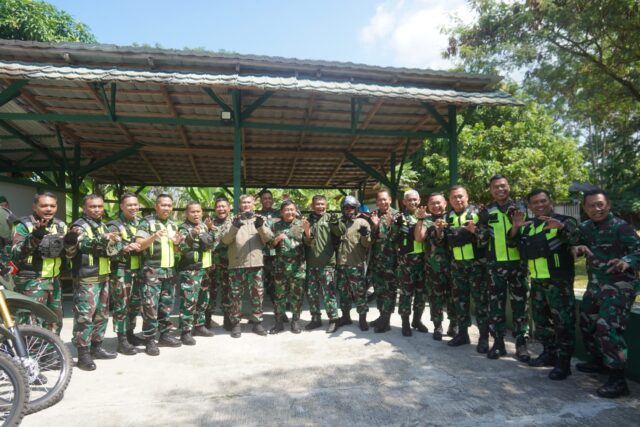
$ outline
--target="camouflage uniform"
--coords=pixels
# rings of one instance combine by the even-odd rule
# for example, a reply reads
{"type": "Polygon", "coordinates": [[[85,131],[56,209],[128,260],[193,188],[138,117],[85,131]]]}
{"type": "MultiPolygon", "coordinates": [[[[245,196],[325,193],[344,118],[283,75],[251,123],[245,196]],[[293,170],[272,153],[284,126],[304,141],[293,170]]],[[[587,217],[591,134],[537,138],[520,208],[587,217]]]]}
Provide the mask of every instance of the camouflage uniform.
{"type": "MultiPolygon", "coordinates": [[[[398,311],[401,316],[409,316],[411,313],[413,299],[413,310],[417,312],[424,311],[427,299],[427,293],[425,281],[425,268],[424,247],[423,243],[415,241],[414,236],[415,227],[418,221],[415,215],[406,213],[398,219],[397,224],[399,227],[399,246],[397,277],[396,275],[399,295],[398,311]]],[[[427,227],[430,225],[429,221],[424,221],[423,227],[427,227]]]]}
{"type": "MultiPolygon", "coordinates": [[[[218,293],[221,293],[221,307],[224,315],[228,316],[230,300],[229,275],[228,268],[228,250],[226,245],[220,241],[221,237],[231,226],[231,219],[229,215],[224,219],[216,218],[212,221],[214,225],[212,231],[215,242],[212,254],[212,260],[213,266],[207,269],[201,285],[209,289],[209,293],[206,311],[197,310],[196,326],[204,325],[207,318],[210,319],[215,307],[217,301],[218,293]]],[[[204,301],[198,300],[198,306],[202,306],[204,301]]]]}
{"type": "MultiPolygon", "coordinates": [[[[57,314],[59,321],[54,324],[45,325],[59,335],[62,327],[63,314],[62,303],[62,292],[59,277],[64,258],[64,250],[56,258],[47,258],[42,255],[39,248],[41,240],[31,235],[36,219],[31,216],[22,218],[15,228],[13,235],[13,241],[10,251],[11,259],[19,269],[18,274],[14,278],[15,290],[45,305],[57,314]]],[[[62,239],[67,230],[66,224],[54,218],[46,228],[49,235],[62,239]]],[[[37,319],[27,311],[17,311],[16,320],[19,324],[38,323],[37,319]]],[[[46,326],[41,322],[39,326],[46,326]]]]}
{"type": "Polygon", "coordinates": [[[174,236],[178,228],[170,218],[162,222],[156,215],[150,215],[140,221],[136,237],[145,239],[161,229],[166,229],[168,235],[155,240],[143,253],[142,270],[142,290],[141,294],[142,302],[143,334],[145,338],[155,337],[157,330],[162,334],[169,332],[173,326],[170,319],[173,307],[175,290],[174,278],[176,274],[174,267],[175,263],[174,242],[169,238],[174,236]]]}
{"type": "Polygon", "coordinates": [[[488,263],[491,280],[489,288],[490,328],[495,337],[503,338],[506,331],[506,304],[507,292],[509,292],[513,318],[513,336],[519,339],[524,339],[528,331],[527,298],[528,287],[526,275],[526,269],[520,258],[516,240],[509,237],[512,226],[510,218],[507,212],[510,208],[518,208],[526,213],[526,208],[516,206],[514,202],[510,200],[502,206],[494,202],[488,205],[485,211],[480,213],[481,220],[480,224],[483,229],[483,239],[488,240],[488,263]]]}
{"type": "MultiPolygon", "coordinates": [[[[133,330],[135,326],[135,319],[140,306],[133,308],[135,314],[131,315],[130,303],[133,291],[139,291],[139,286],[134,287],[134,282],[137,281],[140,265],[140,255],[121,254],[118,258],[113,261],[111,267],[112,273],[110,279],[110,292],[113,322],[114,331],[118,334],[125,334],[129,331],[133,330]],[[133,322],[129,323],[132,317],[133,322]]],[[[118,232],[124,244],[128,244],[134,242],[138,223],[136,219],[128,221],[121,212],[118,220],[110,221],[107,225],[110,232],[118,232]]],[[[141,300],[137,298],[138,303],[141,300]]]]}
{"type": "Polygon", "coordinates": [[[335,283],[335,237],[332,233],[329,221],[329,214],[318,215],[311,213],[308,218],[310,225],[311,238],[304,238],[306,246],[306,259],[307,269],[305,285],[312,319],[321,320],[320,294],[323,293],[325,310],[329,319],[334,320],[338,319],[338,313],[335,283]]]}
{"type": "Polygon", "coordinates": [[[471,301],[473,301],[477,325],[482,334],[488,332],[489,322],[489,315],[488,274],[484,248],[481,247],[476,235],[467,232],[462,226],[468,221],[478,222],[479,218],[475,207],[469,206],[465,211],[458,213],[451,211],[445,216],[449,225],[445,233],[451,253],[451,273],[453,285],[452,292],[456,307],[456,313],[458,326],[463,329],[471,326],[471,301]],[[465,243],[457,240],[462,238],[465,243]]]}
{"type": "Polygon", "coordinates": [[[109,290],[110,258],[118,254],[123,247],[107,240],[104,236],[108,231],[106,225],[99,220],[95,220],[87,216],[84,216],[72,224],[72,228],[80,229],[79,239],[77,245],[67,247],[67,256],[72,257],[72,272],[74,280],[74,318],[73,341],[77,348],[86,348],[91,345],[99,347],[103,340],[109,317],[109,290]]]}
{"type": "MultiPolygon", "coordinates": [[[[444,238],[444,232],[439,238],[434,224],[427,228],[427,234],[425,240],[425,281],[428,294],[431,321],[435,324],[441,324],[444,318],[443,311],[446,306],[447,315],[450,322],[456,323],[456,310],[452,295],[451,272],[451,259],[449,249],[444,238]]],[[[433,215],[431,220],[444,219],[444,216],[437,216],[433,215]]]]}
{"type": "Polygon", "coordinates": [[[553,213],[548,215],[558,220],[564,224],[562,230],[553,229],[545,230],[546,222],[537,218],[533,219],[532,223],[521,227],[518,233],[521,240],[521,254],[528,263],[528,268],[531,279],[531,291],[530,296],[536,337],[548,352],[566,359],[570,359],[573,353],[575,345],[575,298],[573,288],[573,283],[575,274],[574,261],[569,249],[569,238],[578,226],[574,218],[553,213]]]}
{"type": "MultiPolygon", "coordinates": [[[[396,275],[398,254],[397,249],[398,227],[394,222],[390,225],[386,224],[383,214],[377,211],[380,221],[379,226],[373,230],[372,240],[371,257],[367,273],[375,291],[377,307],[380,313],[386,313],[390,314],[394,312],[397,296],[396,275]]],[[[395,219],[398,213],[395,209],[390,208],[391,216],[395,219]]]]}
{"type": "Polygon", "coordinates": [[[198,312],[204,313],[208,307],[209,295],[208,283],[203,285],[203,281],[206,271],[212,264],[212,253],[213,237],[203,224],[205,230],[194,238],[191,233],[196,224],[186,221],[179,226],[178,232],[184,237],[179,246],[181,256],[178,268],[178,274],[181,300],[180,305],[180,324],[183,334],[192,330],[198,312]]]}
{"type": "Polygon", "coordinates": [[[337,223],[330,224],[335,235],[340,235],[340,243],[337,254],[336,285],[340,299],[340,305],[343,315],[350,312],[353,303],[355,303],[358,314],[362,315],[368,313],[364,267],[368,249],[371,245],[370,225],[367,220],[357,216],[352,219],[343,218],[337,223]],[[367,236],[362,236],[358,230],[363,226],[367,228],[367,236]]]}
{"type": "Polygon", "coordinates": [[[613,370],[625,370],[627,359],[627,345],[623,335],[639,285],[636,273],[640,270],[640,239],[633,228],[626,222],[610,213],[604,221],[596,223],[590,220],[583,222],[571,240],[572,245],[586,245],[594,255],[587,258],[588,286],[583,298],[580,315],[580,327],[587,352],[594,358],[603,358],[604,365],[613,370]],[[614,259],[620,259],[630,264],[631,268],[621,273],[607,273],[608,261],[614,259]]]}
{"type": "MultiPolygon", "coordinates": [[[[275,287],[274,266],[274,262],[276,253],[276,249],[266,244],[263,251],[263,285],[265,293],[268,295],[271,302],[275,307],[275,287]]],[[[273,227],[281,218],[280,212],[274,209],[264,210],[265,209],[255,212],[259,215],[263,216],[265,220],[265,224],[272,229],[273,227]]]]}
{"type": "Polygon", "coordinates": [[[302,222],[295,218],[290,224],[282,220],[276,223],[273,227],[274,237],[284,233],[285,237],[276,248],[276,255],[274,264],[275,280],[275,312],[276,316],[284,314],[288,303],[290,303],[293,319],[297,320],[300,316],[304,294],[304,288],[306,265],[303,237],[304,232],[302,228],[302,222]]]}

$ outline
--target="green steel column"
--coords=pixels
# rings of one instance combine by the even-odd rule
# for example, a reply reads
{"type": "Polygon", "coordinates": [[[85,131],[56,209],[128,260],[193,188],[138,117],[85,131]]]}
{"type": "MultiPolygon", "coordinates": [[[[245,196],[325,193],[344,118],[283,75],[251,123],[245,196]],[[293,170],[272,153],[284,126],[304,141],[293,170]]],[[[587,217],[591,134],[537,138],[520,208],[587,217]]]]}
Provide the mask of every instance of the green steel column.
{"type": "Polygon", "coordinates": [[[81,177],[77,174],[80,167],[80,147],[77,141],[74,145],[74,167],[71,176],[72,202],[72,220],[74,221],[79,218],[80,191],[80,187],[81,177]]]}
{"type": "Polygon", "coordinates": [[[455,105],[448,105],[448,125],[447,130],[449,142],[449,164],[450,186],[454,185],[458,183],[458,145],[457,120],[457,113],[455,105]]]}
{"type": "Polygon", "coordinates": [[[239,212],[239,201],[241,193],[241,170],[242,166],[241,161],[242,142],[241,127],[241,116],[240,91],[236,89],[232,91],[232,100],[234,120],[234,145],[233,168],[234,201],[234,211],[235,213],[239,212]]]}

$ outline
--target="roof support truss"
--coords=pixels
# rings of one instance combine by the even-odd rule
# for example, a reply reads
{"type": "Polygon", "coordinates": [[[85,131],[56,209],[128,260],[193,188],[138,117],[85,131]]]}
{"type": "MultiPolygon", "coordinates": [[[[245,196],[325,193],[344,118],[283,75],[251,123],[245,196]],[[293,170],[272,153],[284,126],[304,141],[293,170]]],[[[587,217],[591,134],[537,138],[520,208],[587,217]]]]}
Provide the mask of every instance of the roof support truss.
{"type": "Polygon", "coordinates": [[[20,90],[30,81],[26,80],[13,80],[5,90],[0,93],[0,107],[20,95],[20,90]]]}

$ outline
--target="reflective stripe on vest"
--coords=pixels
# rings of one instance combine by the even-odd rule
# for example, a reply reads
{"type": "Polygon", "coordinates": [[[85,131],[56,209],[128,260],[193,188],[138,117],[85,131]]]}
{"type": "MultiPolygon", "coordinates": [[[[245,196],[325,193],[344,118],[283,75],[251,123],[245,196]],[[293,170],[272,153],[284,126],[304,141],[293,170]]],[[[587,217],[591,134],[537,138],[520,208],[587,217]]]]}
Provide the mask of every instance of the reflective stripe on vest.
{"type": "MultiPolygon", "coordinates": [[[[413,248],[412,252],[409,252],[408,255],[412,255],[425,253],[424,252],[424,242],[419,242],[415,240],[413,242],[413,248]]],[[[415,226],[417,226],[417,221],[417,217],[416,217],[412,215],[408,215],[407,217],[413,219],[415,219],[416,221],[412,223],[410,221],[410,225],[415,226]]],[[[405,237],[404,243],[405,247],[407,243],[407,240],[405,237]]],[[[424,226],[424,222],[422,222],[423,227],[424,226]]]]}
{"type": "MultiPolygon", "coordinates": [[[[546,279],[551,278],[551,275],[547,257],[542,257],[534,259],[528,259],[528,266],[531,278],[536,279],[546,279]]],[[[529,237],[543,232],[543,228],[547,223],[543,222],[537,227],[529,226],[529,237]]],[[[550,229],[545,233],[546,241],[550,240],[557,236],[558,229],[550,229]]],[[[558,255],[554,253],[554,259],[555,267],[558,268],[560,263],[558,255]]]]}
{"type": "Polygon", "coordinates": [[[211,267],[212,263],[212,252],[211,250],[207,250],[203,252],[202,264],[202,268],[207,268],[211,267]]]}
{"type": "Polygon", "coordinates": [[[489,226],[493,229],[493,236],[491,240],[491,245],[493,245],[496,261],[502,262],[507,261],[515,261],[520,260],[520,255],[517,247],[507,247],[507,236],[511,230],[512,227],[511,222],[508,216],[497,208],[492,208],[489,212],[490,215],[497,214],[497,222],[489,222],[489,226]]]}
{"type": "MultiPolygon", "coordinates": [[[[98,275],[107,275],[111,273],[110,259],[107,257],[100,256],[98,260],[98,275]]],[[[82,229],[87,233],[88,238],[93,239],[94,237],[93,231],[90,225],[87,223],[87,227],[82,229]]],[[[94,266],[95,264],[94,256],[92,254],[88,254],[89,266],[94,266]]],[[[97,229],[100,234],[106,234],[106,229],[103,223],[97,229]]]]}
{"type": "MultiPolygon", "coordinates": [[[[126,224],[126,226],[122,226],[121,227],[122,223],[116,223],[114,220],[114,223],[118,224],[118,228],[120,232],[121,236],[124,241],[129,241],[129,235],[126,228],[128,228],[130,233],[132,237],[135,237],[137,230],[134,226],[130,224],[126,224]]],[[[140,255],[130,255],[130,263],[129,268],[132,270],[136,270],[140,268],[140,255]]]]}
{"type": "MultiPolygon", "coordinates": [[[[471,242],[462,246],[453,247],[452,251],[454,258],[454,260],[458,261],[465,260],[471,260],[475,259],[475,255],[473,245],[471,242]]],[[[452,224],[453,228],[460,228],[464,226],[467,221],[471,220],[477,223],[479,218],[477,214],[473,213],[469,219],[469,210],[465,210],[460,216],[454,211],[451,212],[451,216],[453,220],[452,224]]]]}
{"type": "MultiPolygon", "coordinates": [[[[62,263],[62,257],[54,258],[48,258],[42,257],[42,269],[40,273],[40,277],[45,278],[53,278],[59,276],[62,263]]],[[[47,228],[48,232],[53,234],[52,227],[55,227],[55,234],[58,234],[58,227],[54,221],[51,226],[47,228]]],[[[33,229],[33,225],[30,221],[25,224],[29,232],[32,233],[33,229]]],[[[33,264],[33,256],[29,256],[27,259],[27,264],[33,264]]],[[[62,234],[66,234],[66,227],[62,227],[62,234]]]]}
{"type": "MultiPolygon", "coordinates": [[[[173,241],[169,239],[175,236],[176,231],[170,223],[166,226],[158,221],[154,221],[150,224],[150,228],[153,233],[162,229],[167,229],[167,235],[161,237],[159,242],[160,244],[161,257],[160,262],[160,268],[170,268],[174,267],[175,262],[174,245],[173,241]]],[[[153,255],[156,241],[150,246],[150,254],[153,255]]]]}

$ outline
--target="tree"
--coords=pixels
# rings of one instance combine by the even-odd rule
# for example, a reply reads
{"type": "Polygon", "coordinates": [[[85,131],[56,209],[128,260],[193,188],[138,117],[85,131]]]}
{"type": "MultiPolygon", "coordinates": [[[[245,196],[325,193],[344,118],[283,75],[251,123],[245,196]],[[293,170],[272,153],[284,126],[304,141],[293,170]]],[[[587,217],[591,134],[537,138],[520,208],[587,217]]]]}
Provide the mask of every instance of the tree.
{"type": "MultiPolygon", "coordinates": [[[[488,180],[494,174],[501,173],[509,179],[514,197],[522,198],[536,186],[549,190],[556,200],[566,200],[569,195],[568,188],[572,181],[585,179],[586,175],[581,154],[578,149],[576,139],[566,135],[561,128],[542,106],[529,101],[524,107],[479,108],[468,112],[465,120],[467,124],[459,135],[459,182],[466,186],[472,199],[477,202],[487,202],[490,197],[487,191],[488,180]]],[[[412,167],[422,176],[417,188],[424,193],[446,190],[449,181],[448,164],[448,144],[446,140],[427,140],[412,162],[412,167]]]]}
{"type": "Polygon", "coordinates": [[[73,42],[96,43],[96,39],[86,25],[73,19],[70,15],[45,2],[30,0],[0,0],[0,38],[22,40],[52,42],[62,42],[66,41],[73,42]]]}

